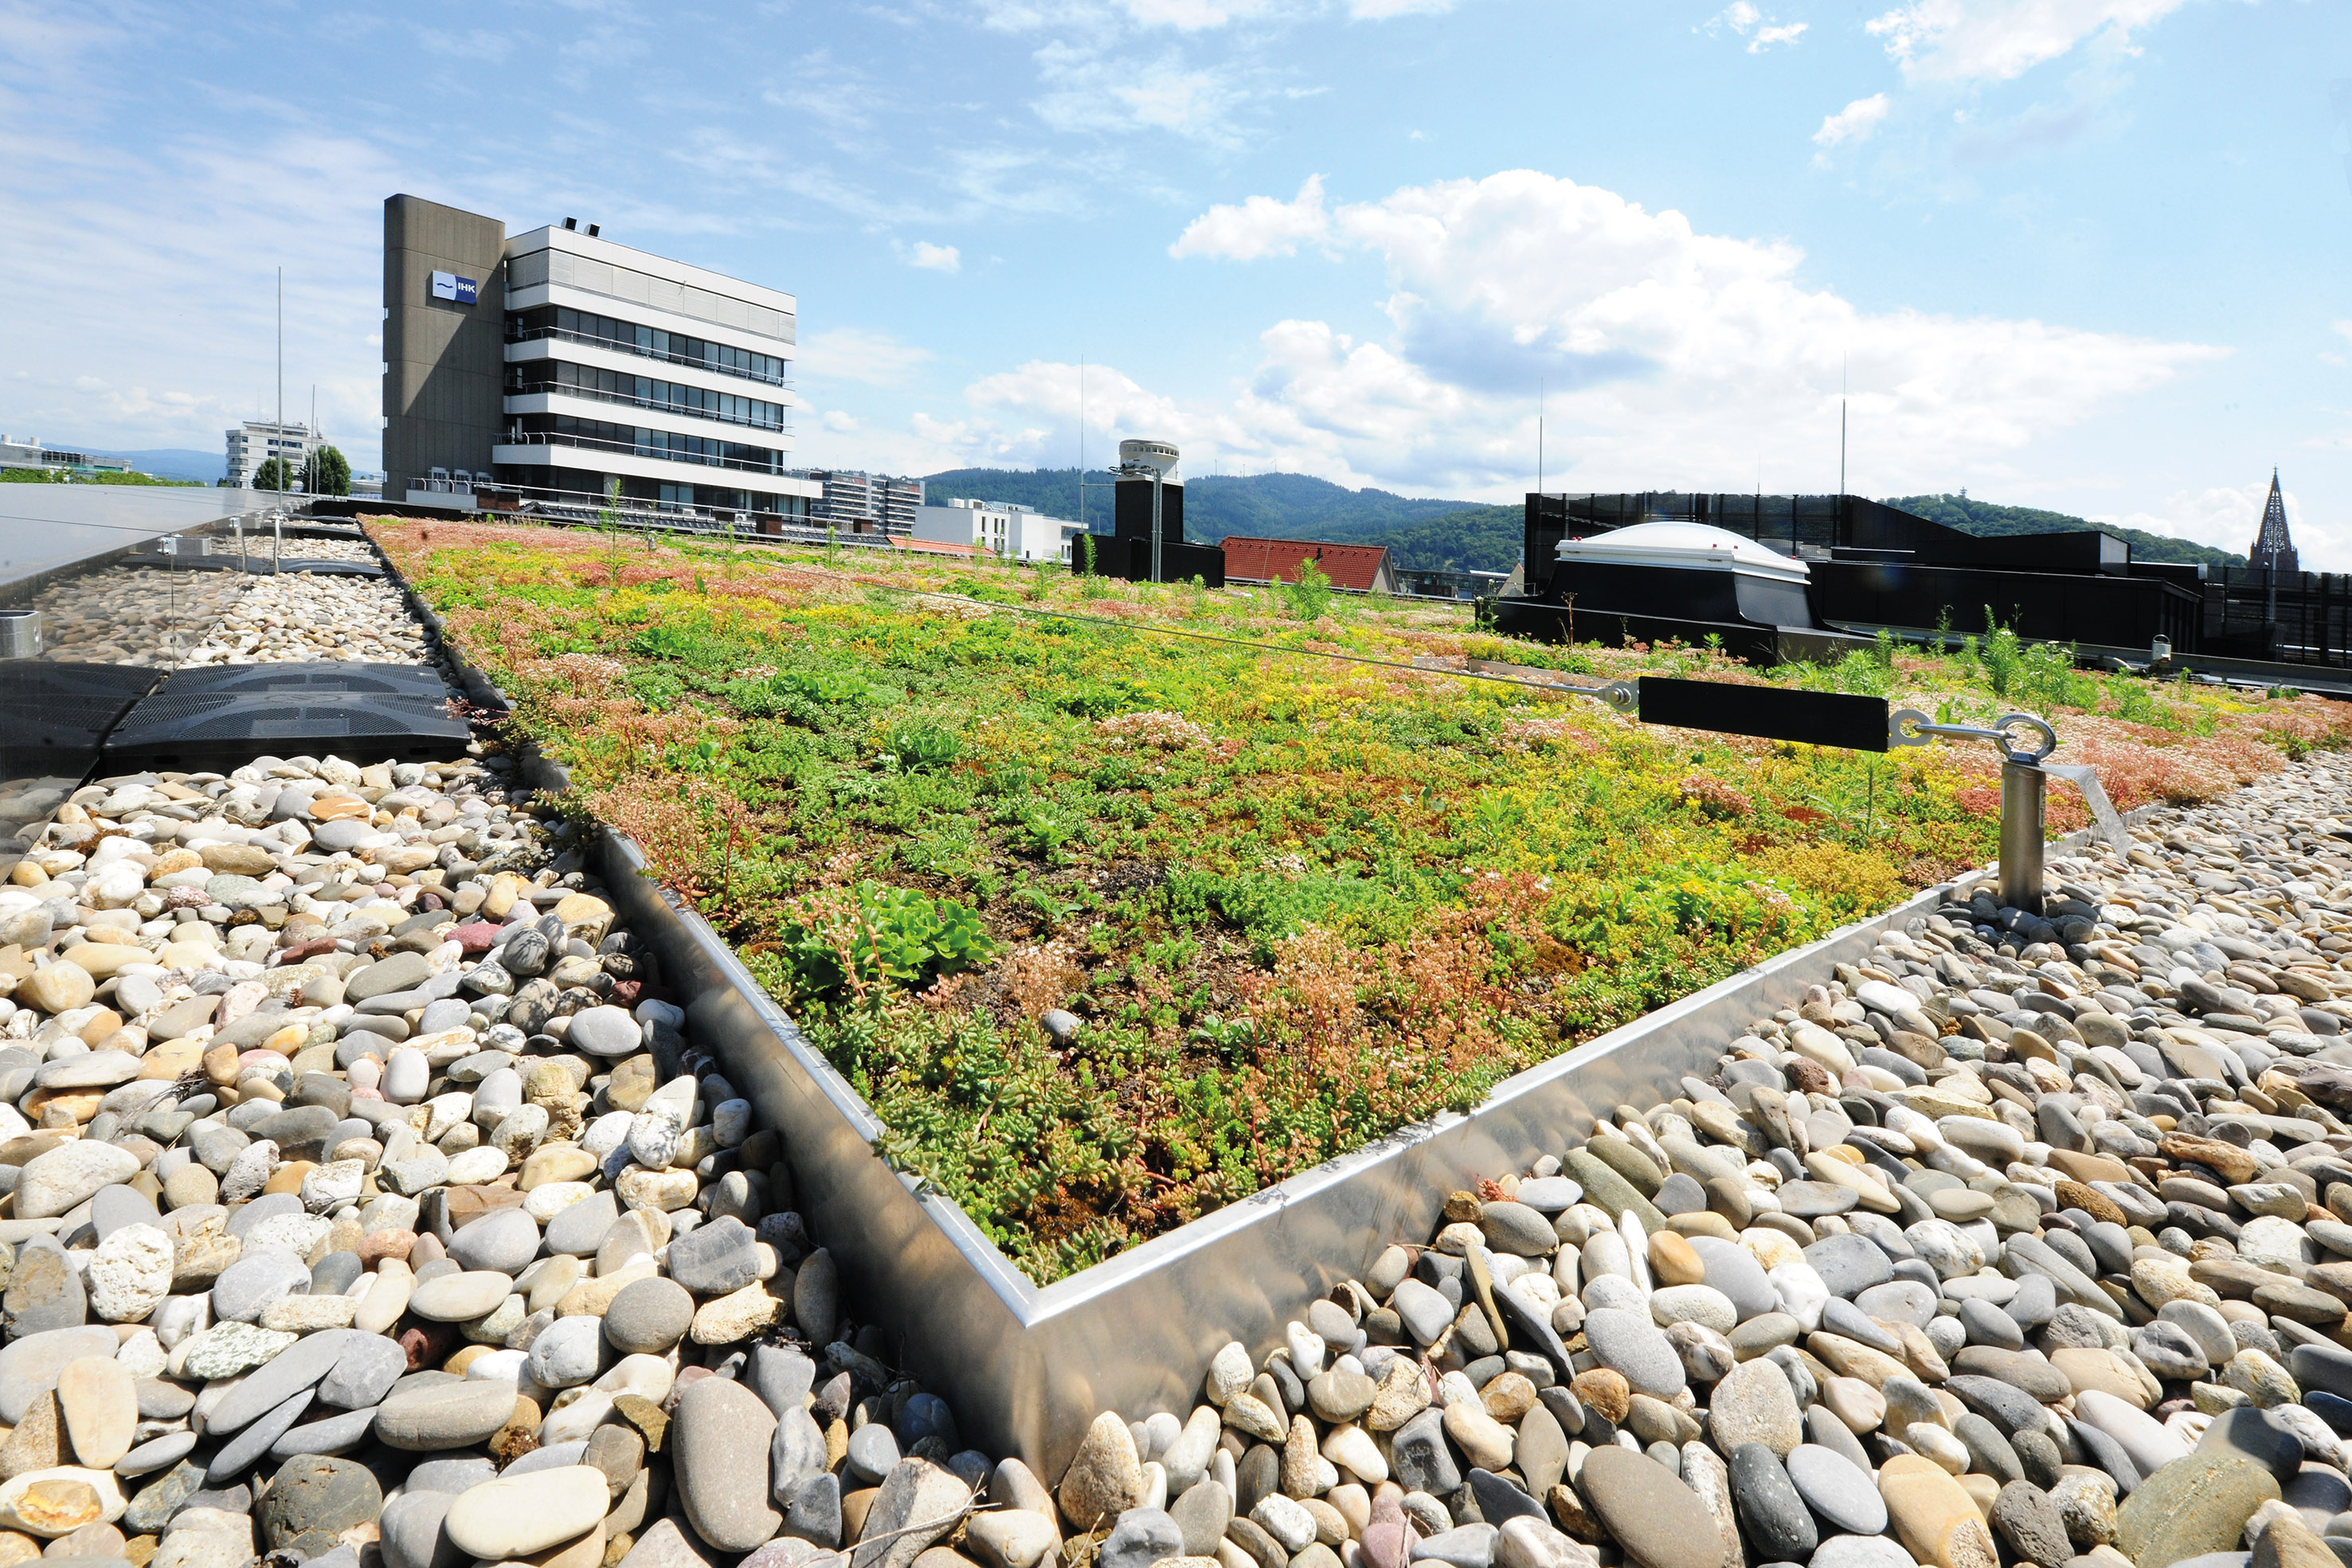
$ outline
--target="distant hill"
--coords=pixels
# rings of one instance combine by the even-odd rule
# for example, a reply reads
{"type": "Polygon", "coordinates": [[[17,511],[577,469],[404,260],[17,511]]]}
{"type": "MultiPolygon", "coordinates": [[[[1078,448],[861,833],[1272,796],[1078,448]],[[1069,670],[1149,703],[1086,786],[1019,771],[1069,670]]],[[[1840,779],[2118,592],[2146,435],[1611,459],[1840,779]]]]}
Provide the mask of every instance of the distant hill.
{"type": "MultiPolygon", "coordinates": [[[[1465,501],[1408,497],[1370,487],[1353,491],[1326,480],[1295,473],[1239,476],[1207,475],[1184,482],[1187,536],[1208,542],[1232,535],[1310,538],[1328,542],[1387,545],[1400,568],[1507,571],[1517,561],[1524,512],[1518,506],[1484,506],[1465,501]]],[[[969,468],[925,476],[926,497],[933,505],[956,497],[1029,506],[1055,517],[1080,517],[1076,469],[1033,470],[969,468]]],[[[1085,515],[1090,525],[1107,532],[1111,498],[1109,473],[1087,471],[1085,515]]]]}
{"type": "Polygon", "coordinates": [[[212,485],[226,476],[226,455],[222,450],[167,449],[110,452],[102,455],[124,460],[141,471],[163,477],[193,480],[212,485]]]}
{"type": "Polygon", "coordinates": [[[2243,567],[2246,557],[2189,541],[2046,510],[1987,503],[1960,494],[1886,497],[1884,504],[1979,537],[1997,537],[2042,532],[2102,530],[2128,540],[2135,560],[2243,567]]]}
{"type": "MultiPolygon", "coordinates": [[[[1303,474],[1205,476],[1185,481],[1186,531],[1194,540],[1213,541],[1229,535],[1301,538],[1330,542],[1387,545],[1401,569],[1507,571],[1517,563],[1523,537],[1523,507],[1403,497],[1371,487],[1356,490],[1303,474]]],[[[2106,525],[2056,512],[1983,502],[1959,494],[1887,497],[1885,504],[1980,537],[2102,528],[2128,540],[2137,560],[2243,566],[2243,557],[2189,541],[2106,525]]],[[[1023,505],[1067,519],[1081,517],[1077,469],[965,468],[926,476],[926,498],[936,504],[955,497],[1023,505]]],[[[1087,475],[1085,517],[1098,531],[1108,531],[1111,475],[1092,469],[1087,475]]]]}

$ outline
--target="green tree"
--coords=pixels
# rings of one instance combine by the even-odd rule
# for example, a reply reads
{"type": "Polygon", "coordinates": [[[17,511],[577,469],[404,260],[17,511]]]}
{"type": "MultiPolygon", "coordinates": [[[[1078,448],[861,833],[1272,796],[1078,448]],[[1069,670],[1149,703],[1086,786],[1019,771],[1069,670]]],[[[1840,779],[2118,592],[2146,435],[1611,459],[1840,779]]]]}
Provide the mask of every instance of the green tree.
{"type": "Polygon", "coordinates": [[[283,457],[271,457],[264,462],[256,471],[251,487],[263,490],[284,491],[290,489],[294,472],[283,457]]]}
{"type": "Polygon", "coordinates": [[[324,445],[315,451],[306,462],[303,472],[305,492],[315,495],[349,496],[352,467],[339,449],[331,445],[324,445]]]}

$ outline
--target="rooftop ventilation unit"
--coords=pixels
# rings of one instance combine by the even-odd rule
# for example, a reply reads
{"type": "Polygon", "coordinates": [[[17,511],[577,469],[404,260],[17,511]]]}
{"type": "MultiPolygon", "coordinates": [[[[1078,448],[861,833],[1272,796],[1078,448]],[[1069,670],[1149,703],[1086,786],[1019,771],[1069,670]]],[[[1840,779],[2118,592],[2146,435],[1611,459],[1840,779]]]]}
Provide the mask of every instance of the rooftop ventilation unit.
{"type": "Polygon", "coordinates": [[[122,718],[107,740],[104,765],[111,770],[232,768],[260,756],[329,751],[404,761],[460,757],[472,738],[467,725],[449,711],[447,692],[436,670],[428,666],[318,662],[202,668],[174,672],[122,718]]]}

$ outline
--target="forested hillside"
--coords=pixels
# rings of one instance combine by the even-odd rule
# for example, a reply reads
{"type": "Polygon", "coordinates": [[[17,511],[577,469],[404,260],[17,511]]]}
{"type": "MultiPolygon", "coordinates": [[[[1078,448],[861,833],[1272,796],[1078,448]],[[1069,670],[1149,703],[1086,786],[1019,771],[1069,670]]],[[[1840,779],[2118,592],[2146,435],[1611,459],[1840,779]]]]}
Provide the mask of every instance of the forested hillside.
{"type": "Polygon", "coordinates": [[[2181,539],[2115,525],[2095,523],[2075,516],[2035,508],[1992,504],[1958,494],[1887,497],[1885,504],[1981,538],[2043,532],[2101,529],[2128,540],[2136,560],[2243,567],[2244,556],[2181,539]]]}
{"type": "MultiPolygon", "coordinates": [[[[1389,546],[1399,568],[1507,572],[1519,560],[1523,512],[1519,506],[1404,497],[1370,487],[1356,490],[1303,474],[1193,476],[1185,482],[1186,532],[1192,538],[1210,543],[1234,534],[1389,546]]],[[[954,497],[1023,505],[1062,517],[1085,517],[1097,531],[1108,531],[1111,475],[1088,470],[1082,515],[1077,470],[968,468],[927,476],[926,497],[936,504],[954,497]]],[[[1983,502],[1962,495],[1925,495],[1886,499],[1888,505],[1980,537],[2105,527],[2068,514],[1983,502]]],[[[2242,555],[2136,529],[2107,528],[2130,541],[2137,559],[2243,565],[2242,555]]]]}

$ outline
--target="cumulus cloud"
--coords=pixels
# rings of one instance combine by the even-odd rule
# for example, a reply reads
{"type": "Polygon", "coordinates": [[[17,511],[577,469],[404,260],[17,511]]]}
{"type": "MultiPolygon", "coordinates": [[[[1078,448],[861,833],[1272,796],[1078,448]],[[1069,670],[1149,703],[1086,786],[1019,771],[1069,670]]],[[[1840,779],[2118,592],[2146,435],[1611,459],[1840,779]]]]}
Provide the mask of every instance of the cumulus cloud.
{"type": "Polygon", "coordinates": [[[1453,9],[1454,0],[1349,0],[1349,12],[1353,20],[1383,20],[1408,15],[1443,13],[1453,9]]]}
{"type": "Polygon", "coordinates": [[[1252,196],[1239,205],[1216,204],[1189,225],[1169,249],[1170,256],[1180,258],[1193,256],[1244,261],[1272,256],[1292,256],[1300,243],[1318,244],[1328,236],[1328,225],[1320,175],[1309,175],[1294,199],[1286,203],[1265,196],[1252,196]]]}
{"type": "Polygon", "coordinates": [[[1890,101],[1885,93],[1850,102],[1843,110],[1826,117],[1812,138],[1815,144],[1825,150],[1851,141],[1857,141],[1867,139],[1885,119],[1890,110],[1890,101]]]}
{"type": "Polygon", "coordinates": [[[2134,31],[2152,25],[2183,5],[2186,0],[1913,0],[1866,23],[1867,31],[1879,37],[1909,80],[1968,83],[2011,80],[2042,63],[2064,56],[2085,39],[2105,33],[2124,45],[2134,31]]]}
{"type": "MultiPolygon", "coordinates": [[[[2179,537],[2244,555],[2258,535],[2270,486],[2270,476],[2264,474],[2242,485],[2178,490],[2168,497],[2158,508],[2109,516],[2094,516],[2093,520],[2179,537]]],[[[2339,561],[2352,552],[2352,529],[2325,528],[2308,522],[2295,491],[2282,483],[2282,495],[2291,533],[2308,570],[2316,558],[2339,561]]]]}
{"type": "MultiPolygon", "coordinates": [[[[1781,242],[1706,234],[1676,211],[1652,212],[1611,192],[1533,171],[1400,188],[1381,201],[1328,205],[1316,184],[1307,202],[1264,200],[1255,210],[1319,213],[1319,228],[1194,225],[1192,255],[1279,255],[1300,240],[1381,260],[1388,275],[1387,329],[1369,336],[1307,318],[1278,320],[1261,331],[1255,370],[1226,396],[1179,400],[1109,366],[1087,367],[1085,404],[1088,454],[1107,454],[1118,436],[1157,435],[1181,444],[1191,474],[1223,468],[1305,471],[1352,485],[1503,500],[1524,491],[1534,476],[1538,386],[1548,389],[1547,478],[1555,487],[1746,489],[1760,481],[1766,488],[1826,490],[1835,483],[1842,372],[1851,382],[1855,490],[1884,495],[1947,488],[1954,474],[2015,479],[2034,444],[2224,353],[2219,348],[2087,331],[2037,320],[1864,308],[1801,279],[1801,252],[1781,242]]],[[[937,468],[970,463],[1069,465],[1075,455],[1080,402],[1076,367],[1038,361],[969,384],[960,408],[918,417],[906,434],[937,468]]]]}
{"type": "Polygon", "coordinates": [[[918,242],[902,254],[908,266],[954,274],[961,271],[961,251],[956,246],[937,245],[928,242],[918,242]]]}
{"type": "Polygon", "coordinates": [[[1531,465],[1533,396],[1539,379],[1550,388],[1549,460],[1579,487],[1751,485],[1759,453],[1780,484],[1821,486],[1833,460],[1841,364],[1849,366],[1855,423],[1870,431],[1873,465],[1855,476],[1875,488],[1931,485],[1949,472],[1981,470],[2109,402],[2160,384],[2222,350],[2079,330],[2030,319],[1954,317],[1911,309],[1869,311],[1798,279],[1801,253],[1785,244],[1702,234],[1679,212],[1653,213],[1610,192],[1532,171],[1401,189],[1382,201],[1342,206],[1329,216],[1332,243],[1381,256],[1391,276],[1389,341],[1354,340],[1320,321],[1286,320],[1263,334],[1264,363],[1234,410],[1259,444],[1317,456],[1316,472],[1339,469],[1428,487],[1507,492],[1531,465]]]}

